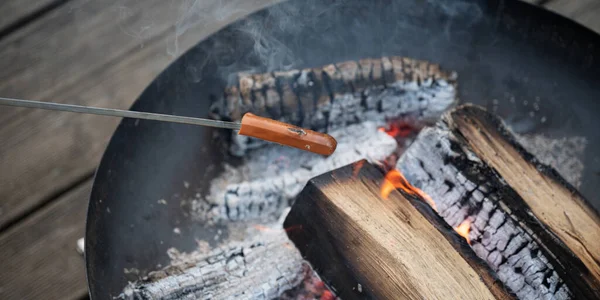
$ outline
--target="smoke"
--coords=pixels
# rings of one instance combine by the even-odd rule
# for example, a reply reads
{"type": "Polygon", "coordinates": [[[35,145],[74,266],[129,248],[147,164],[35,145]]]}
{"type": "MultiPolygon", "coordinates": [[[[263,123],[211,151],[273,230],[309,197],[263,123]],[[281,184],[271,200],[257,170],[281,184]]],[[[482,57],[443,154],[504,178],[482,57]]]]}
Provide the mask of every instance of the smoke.
{"type": "MultiPolygon", "coordinates": [[[[201,46],[205,51],[203,61],[196,66],[188,68],[200,72],[204,64],[208,61],[216,63],[219,67],[218,71],[224,79],[229,79],[231,73],[244,72],[266,72],[291,69],[306,64],[305,60],[292,50],[286,37],[299,35],[306,31],[318,33],[323,25],[322,16],[327,15],[332,16],[336,10],[351,2],[346,0],[338,1],[309,0],[298,2],[290,2],[280,5],[276,4],[282,0],[183,0],[178,4],[180,13],[175,26],[173,34],[169,37],[167,53],[174,58],[182,54],[182,40],[187,33],[196,36],[208,36],[224,26],[233,23],[229,28],[219,33],[220,37],[226,36],[229,40],[213,39],[201,46]],[[247,16],[265,7],[270,8],[253,15],[247,16]],[[241,53],[240,48],[244,48],[245,53],[241,53]]],[[[332,39],[322,38],[326,42],[332,39]]]]}
{"type": "Polygon", "coordinates": [[[437,6],[443,10],[448,16],[453,17],[464,17],[470,19],[472,23],[478,22],[483,15],[483,12],[478,4],[473,1],[469,2],[457,1],[447,1],[431,0],[427,0],[428,5],[437,6]]]}
{"type": "Polygon", "coordinates": [[[182,0],[179,6],[179,13],[180,15],[175,24],[174,32],[168,43],[167,53],[173,57],[180,56],[180,37],[191,29],[202,32],[205,31],[208,35],[208,29],[211,25],[237,13],[243,13],[243,10],[236,8],[240,6],[232,5],[237,1],[232,1],[214,0],[210,1],[196,0],[182,0]]]}
{"type": "Polygon", "coordinates": [[[388,55],[399,55],[423,58],[442,51],[437,45],[440,39],[461,41],[459,46],[466,47],[472,42],[471,32],[467,29],[481,21],[485,14],[479,4],[456,0],[396,1],[314,0],[290,1],[280,4],[280,0],[182,0],[179,4],[180,14],[169,42],[168,53],[175,58],[181,54],[181,39],[193,31],[194,36],[208,36],[225,26],[234,23],[219,33],[218,37],[201,44],[204,52],[197,64],[188,60],[189,69],[196,81],[200,79],[203,67],[209,62],[216,63],[218,75],[230,84],[238,72],[267,72],[314,66],[334,62],[327,58],[334,57],[339,60],[388,55]],[[405,49],[414,49],[411,44],[425,45],[423,52],[414,54],[405,49]],[[431,16],[443,16],[442,19],[431,20],[431,16]],[[431,21],[440,22],[435,26],[429,26],[431,21]],[[264,7],[268,9],[252,14],[264,7]]]}
{"type": "Polygon", "coordinates": [[[296,19],[299,13],[298,9],[294,6],[286,6],[285,8],[277,7],[268,11],[268,22],[255,18],[250,18],[235,28],[243,35],[241,38],[249,39],[252,44],[253,53],[267,72],[279,70],[288,70],[303,62],[297,59],[292,50],[283,43],[283,42],[273,35],[268,33],[270,28],[276,28],[283,32],[287,32],[294,34],[301,30],[302,24],[292,25],[290,20],[296,19]]]}

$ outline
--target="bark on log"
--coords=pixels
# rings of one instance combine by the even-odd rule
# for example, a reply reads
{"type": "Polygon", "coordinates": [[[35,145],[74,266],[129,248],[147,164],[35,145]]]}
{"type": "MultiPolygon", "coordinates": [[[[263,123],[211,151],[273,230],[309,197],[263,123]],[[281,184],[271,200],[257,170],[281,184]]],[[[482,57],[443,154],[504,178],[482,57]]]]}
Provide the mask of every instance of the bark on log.
{"type": "Polygon", "coordinates": [[[384,176],[380,170],[364,161],[322,175],[311,180],[295,202],[284,224],[290,238],[326,282],[344,299],[509,299],[513,297],[497,279],[485,263],[476,256],[463,239],[416,196],[393,191],[387,200],[381,197],[380,189],[384,176]]]}
{"type": "Polygon", "coordinates": [[[456,226],[466,219],[472,222],[470,237],[474,251],[495,270],[502,281],[521,298],[557,298],[598,299],[600,295],[600,219],[594,209],[586,203],[585,199],[552,169],[540,163],[520,146],[498,118],[478,107],[466,105],[446,114],[436,127],[424,129],[398,162],[397,167],[411,183],[431,196],[435,202],[439,213],[451,226],[456,226]]]}
{"type": "Polygon", "coordinates": [[[274,299],[299,285],[305,276],[306,266],[297,249],[292,245],[281,227],[267,230],[248,241],[232,243],[218,248],[207,253],[192,253],[186,255],[165,269],[150,273],[145,281],[130,284],[118,298],[122,299],[136,300],[151,299],[171,300],[180,299],[274,299]]]}

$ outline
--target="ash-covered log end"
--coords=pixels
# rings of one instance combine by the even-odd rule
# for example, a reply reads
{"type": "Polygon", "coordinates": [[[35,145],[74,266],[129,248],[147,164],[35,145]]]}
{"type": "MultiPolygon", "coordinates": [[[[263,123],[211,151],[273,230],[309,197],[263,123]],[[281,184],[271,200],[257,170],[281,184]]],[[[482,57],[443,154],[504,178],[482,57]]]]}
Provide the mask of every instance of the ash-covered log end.
{"type": "Polygon", "coordinates": [[[298,197],[284,223],[288,235],[302,254],[313,266],[319,274],[336,292],[343,299],[443,299],[451,295],[458,299],[511,299],[515,296],[510,294],[487,266],[452,229],[415,195],[405,195],[393,190],[385,200],[381,193],[381,185],[385,179],[381,170],[363,160],[351,165],[335,170],[312,179],[298,197]]]}

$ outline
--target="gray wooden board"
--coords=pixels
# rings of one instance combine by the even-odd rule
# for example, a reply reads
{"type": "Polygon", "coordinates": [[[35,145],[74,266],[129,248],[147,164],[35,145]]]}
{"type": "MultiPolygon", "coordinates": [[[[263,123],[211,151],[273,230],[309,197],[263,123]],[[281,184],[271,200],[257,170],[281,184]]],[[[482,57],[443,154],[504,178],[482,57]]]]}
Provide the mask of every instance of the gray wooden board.
{"type": "Polygon", "coordinates": [[[0,12],[2,13],[2,17],[0,19],[0,31],[4,30],[8,27],[12,26],[17,23],[22,19],[34,14],[44,8],[55,3],[59,2],[61,0],[36,0],[32,1],[12,0],[4,0],[0,2],[0,12]]]}
{"type": "MultiPolygon", "coordinates": [[[[101,1],[73,0],[0,41],[0,96],[117,108],[128,108],[148,84],[173,60],[203,38],[236,19],[273,2],[272,0],[232,1],[222,4],[218,0],[205,1],[197,7],[184,6],[190,1],[165,1],[159,0],[137,1],[101,1]],[[201,22],[178,37],[175,47],[176,24],[183,12],[194,12],[192,19],[200,18],[201,22]]],[[[0,107],[0,170],[11,170],[0,174],[0,228],[23,215],[80,179],[92,173],[118,120],[102,117],[24,109],[0,107]]]]}
{"type": "Polygon", "coordinates": [[[552,0],[545,4],[544,7],[554,12],[558,13],[575,21],[597,32],[600,32],[600,0],[552,0]]]}
{"type": "Polygon", "coordinates": [[[86,210],[92,180],[90,179],[79,185],[50,204],[37,211],[16,225],[0,234],[0,255],[2,259],[2,267],[0,273],[0,299],[79,299],[87,294],[83,257],[76,251],[76,242],[84,233],[86,210]]]}

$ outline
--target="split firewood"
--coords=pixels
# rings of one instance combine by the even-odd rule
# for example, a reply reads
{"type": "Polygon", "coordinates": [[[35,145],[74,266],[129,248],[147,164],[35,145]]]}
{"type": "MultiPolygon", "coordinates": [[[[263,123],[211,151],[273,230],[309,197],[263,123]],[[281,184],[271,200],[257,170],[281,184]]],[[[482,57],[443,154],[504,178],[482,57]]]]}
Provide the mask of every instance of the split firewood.
{"type": "Polygon", "coordinates": [[[498,118],[478,107],[467,105],[447,113],[435,127],[424,129],[399,160],[397,167],[412,184],[431,197],[439,214],[454,228],[466,224],[470,227],[468,238],[474,251],[489,264],[506,286],[523,299],[600,299],[600,219],[597,213],[576,190],[560,177],[553,169],[540,163],[522,148],[498,118]]]}
{"type": "MultiPolygon", "coordinates": [[[[369,121],[384,125],[386,120],[402,117],[422,121],[437,120],[441,114],[456,103],[456,73],[441,70],[438,65],[427,62],[398,57],[384,57],[380,59],[366,59],[331,64],[323,67],[259,74],[238,73],[236,84],[226,88],[223,97],[216,97],[211,109],[213,118],[237,121],[247,112],[293,124],[321,132],[327,132],[353,124],[369,121]]],[[[251,149],[264,145],[262,141],[234,134],[233,154],[242,155],[246,149],[251,149]]]]}
{"type": "Polygon", "coordinates": [[[284,224],[290,238],[320,275],[342,299],[507,299],[514,297],[504,287],[484,261],[478,258],[465,241],[450,227],[417,195],[392,190],[388,195],[382,195],[381,186],[384,181],[384,172],[364,161],[356,163],[319,176],[311,180],[296,200],[284,224]]]}

